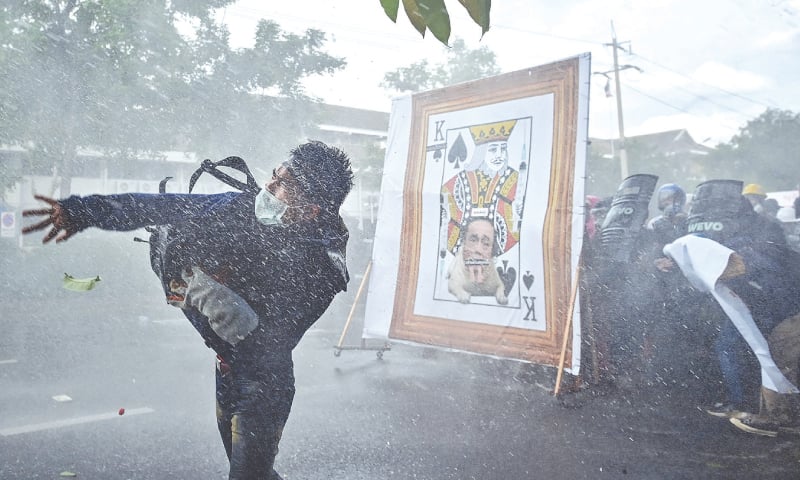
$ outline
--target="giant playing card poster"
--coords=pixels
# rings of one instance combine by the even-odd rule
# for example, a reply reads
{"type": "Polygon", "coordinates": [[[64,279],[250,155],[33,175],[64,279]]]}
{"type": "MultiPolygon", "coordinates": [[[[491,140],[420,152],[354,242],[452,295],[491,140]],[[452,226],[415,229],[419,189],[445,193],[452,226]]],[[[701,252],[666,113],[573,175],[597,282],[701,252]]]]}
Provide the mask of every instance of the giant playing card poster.
{"type": "MultiPolygon", "coordinates": [[[[583,186],[587,136],[589,54],[555,63],[397,99],[393,105],[367,301],[364,337],[397,340],[555,365],[569,321],[574,322],[572,331],[579,332],[579,312],[570,308],[582,235],[583,186]]],[[[579,339],[576,333],[570,344],[573,369],[579,360],[579,339]]]]}

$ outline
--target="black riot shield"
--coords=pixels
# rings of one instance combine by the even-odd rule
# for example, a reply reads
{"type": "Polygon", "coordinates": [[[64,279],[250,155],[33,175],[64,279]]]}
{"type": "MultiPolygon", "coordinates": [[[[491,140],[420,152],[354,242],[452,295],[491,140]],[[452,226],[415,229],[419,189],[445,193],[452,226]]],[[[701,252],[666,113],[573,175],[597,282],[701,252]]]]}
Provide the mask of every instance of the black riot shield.
{"type": "Polygon", "coordinates": [[[742,202],[744,201],[742,196],[743,182],[736,180],[710,180],[697,185],[691,201],[688,219],[688,233],[703,236],[716,241],[721,241],[737,233],[740,229],[742,202]]]}
{"type": "Polygon", "coordinates": [[[621,262],[631,262],[641,231],[644,227],[649,214],[649,203],[658,180],[658,176],[649,174],[635,174],[623,180],[613,198],[611,207],[602,225],[601,242],[606,258],[612,261],[621,262]]]}

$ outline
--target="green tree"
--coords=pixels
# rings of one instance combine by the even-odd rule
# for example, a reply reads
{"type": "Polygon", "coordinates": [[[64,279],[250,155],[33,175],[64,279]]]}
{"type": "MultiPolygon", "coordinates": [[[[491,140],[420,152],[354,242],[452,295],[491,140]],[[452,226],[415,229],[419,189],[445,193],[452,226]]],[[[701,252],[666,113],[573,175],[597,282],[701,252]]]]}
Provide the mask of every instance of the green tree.
{"type": "MultiPolygon", "coordinates": [[[[431,31],[440,42],[447,46],[451,32],[450,18],[444,0],[402,0],[403,7],[414,28],[424,37],[426,31],[431,31]]],[[[481,27],[481,36],[490,28],[490,20],[491,0],[458,0],[467,11],[475,23],[481,27]]],[[[379,0],[386,14],[393,22],[397,21],[400,0],[379,0]]]]}
{"type": "Polygon", "coordinates": [[[476,49],[471,49],[467,47],[463,39],[457,38],[453,41],[452,47],[446,50],[446,62],[436,65],[430,65],[426,59],[385,74],[381,87],[400,92],[418,92],[446,86],[466,81],[478,79],[493,75],[500,74],[500,69],[496,63],[496,56],[488,47],[482,46],[476,49]]]}
{"type": "Polygon", "coordinates": [[[629,161],[629,170],[631,174],[644,173],[659,176],[658,185],[674,183],[682,187],[687,193],[691,193],[696,185],[705,178],[698,178],[699,168],[698,161],[699,157],[687,152],[674,152],[666,153],[637,139],[630,139],[626,144],[629,161]]]}
{"type": "Polygon", "coordinates": [[[78,147],[115,146],[117,150],[130,150],[160,142],[165,131],[157,120],[164,114],[165,102],[159,95],[160,84],[169,74],[171,64],[187,56],[188,48],[172,26],[173,17],[182,13],[174,7],[165,8],[164,2],[131,2],[119,1],[97,2],[67,1],[14,1],[2,9],[3,38],[2,47],[6,54],[0,67],[0,74],[7,80],[3,87],[7,108],[3,113],[12,126],[3,131],[3,143],[22,145],[32,151],[31,161],[52,166],[61,178],[61,194],[68,195],[72,166],[78,147]]]}
{"type": "Polygon", "coordinates": [[[718,145],[709,160],[709,178],[730,178],[742,180],[746,183],[759,183],[768,191],[792,190],[796,188],[800,179],[797,167],[800,157],[800,115],[787,110],[769,108],[758,117],[748,122],[729,142],[718,145]]]}
{"type": "Polygon", "coordinates": [[[182,117],[192,119],[185,136],[193,141],[185,149],[204,152],[205,156],[218,157],[229,155],[233,151],[246,158],[273,160],[284,157],[299,138],[313,136],[316,125],[314,99],[305,95],[301,81],[310,75],[331,74],[344,67],[345,61],[322,52],[326,37],[325,33],[311,29],[300,35],[283,32],[275,21],[261,20],[257,26],[254,48],[232,51],[227,49],[227,31],[209,32],[204,47],[212,51],[215,59],[210,68],[200,63],[189,82],[175,86],[181,99],[182,117]]]}
{"type": "Polygon", "coordinates": [[[251,49],[230,50],[227,28],[214,17],[215,10],[230,4],[233,0],[60,0],[15,0],[0,8],[0,80],[0,143],[21,146],[31,151],[30,162],[51,167],[61,179],[61,196],[69,193],[72,168],[79,147],[97,149],[111,157],[126,158],[145,152],[183,147],[209,157],[243,151],[264,154],[268,147],[285,149],[311,127],[311,118],[303,119],[300,106],[306,99],[299,84],[308,75],[333,73],[345,63],[322,52],[326,34],[311,29],[303,35],[284,34],[275,22],[261,21],[256,36],[256,45],[251,49]],[[258,139],[244,144],[245,136],[258,139]],[[271,94],[278,99],[255,94],[271,94]]]}

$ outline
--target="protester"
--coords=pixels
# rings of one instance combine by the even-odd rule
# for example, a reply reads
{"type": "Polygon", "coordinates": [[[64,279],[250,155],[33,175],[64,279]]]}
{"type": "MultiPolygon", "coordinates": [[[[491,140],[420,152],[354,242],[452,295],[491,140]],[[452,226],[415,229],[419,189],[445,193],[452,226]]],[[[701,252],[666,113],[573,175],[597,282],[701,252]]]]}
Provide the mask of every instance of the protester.
{"type": "MultiPolygon", "coordinates": [[[[800,312],[800,257],[787,247],[782,231],[774,221],[756,213],[750,202],[740,195],[735,181],[710,181],[698,186],[689,218],[689,231],[712,240],[734,252],[734,259],[740,268],[720,279],[745,305],[762,335],[769,336],[778,324],[800,312]]],[[[727,398],[706,410],[712,415],[737,419],[737,426],[759,421],[757,416],[741,413],[755,406],[746,393],[746,379],[756,377],[758,369],[742,358],[749,349],[748,344],[733,321],[723,321],[715,343],[715,347],[723,377],[727,398]]]]}
{"type": "MultiPolygon", "coordinates": [[[[773,228],[774,224],[763,216],[756,213],[749,203],[741,202],[740,231],[727,238],[720,239],[719,243],[733,250],[743,257],[747,273],[727,282],[733,291],[739,295],[750,309],[762,332],[769,332],[782,320],[788,317],[789,312],[778,313],[770,311],[770,302],[776,307],[780,305],[772,301],[772,291],[785,289],[778,273],[782,270],[779,259],[766,254],[775,246],[786,245],[782,230],[773,228]]],[[[728,397],[721,407],[709,409],[709,413],[723,416],[751,408],[752,402],[745,399],[745,377],[756,375],[754,369],[742,357],[748,347],[732,322],[728,321],[723,323],[716,342],[716,351],[722,370],[728,397]]]]}
{"type": "Polygon", "coordinates": [[[338,292],[346,289],[348,278],[345,259],[348,232],[338,212],[354,181],[349,159],[344,152],[314,140],[296,147],[287,160],[274,170],[272,178],[260,192],[255,184],[245,191],[208,195],[176,194],[138,194],[75,196],[60,200],[36,196],[49,207],[25,211],[23,216],[46,216],[44,220],[22,229],[25,234],[50,228],[42,242],[62,242],[88,227],[122,231],[157,225],[171,225],[177,238],[172,251],[166,251],[181,264],[179,276],[166,282],[170,303],[178,306],[217,355],[217,423],[230,464],[230,480],[281,478],[273,469],[278,444],[293,401],[294,387],[292,351],[308,328],[322,315],[338,292]]]}
{"type": "MultiPolygon", "coordinates": [[[[762,408],[758,415],[746,415],[730,420],[738,427],[746,431],[770,436],[782,427],[792,427],[796,433],[800,424],[800,394],[780,394],[762,386],[761,390],[762,408]]],[[[789,382],[796,386],[800,384],[800,314],[791,317],[781,322],[773,329],[768,338],[769,349],[776,364],[789,382]]]]}

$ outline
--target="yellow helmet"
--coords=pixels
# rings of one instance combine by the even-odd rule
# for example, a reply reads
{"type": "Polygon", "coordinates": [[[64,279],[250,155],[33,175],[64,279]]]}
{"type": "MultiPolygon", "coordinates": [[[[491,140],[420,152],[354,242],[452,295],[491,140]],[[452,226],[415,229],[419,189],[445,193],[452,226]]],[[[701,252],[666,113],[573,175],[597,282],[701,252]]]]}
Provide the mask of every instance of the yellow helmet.
{"type": "Polygon", "coordinates": [[[753,195],[766,196],[766,195],[762,186],[758,184],[754,184],[750,183],[752,184],[747,184],[744,188],[742,192],[743,195],[753,195]]]}

